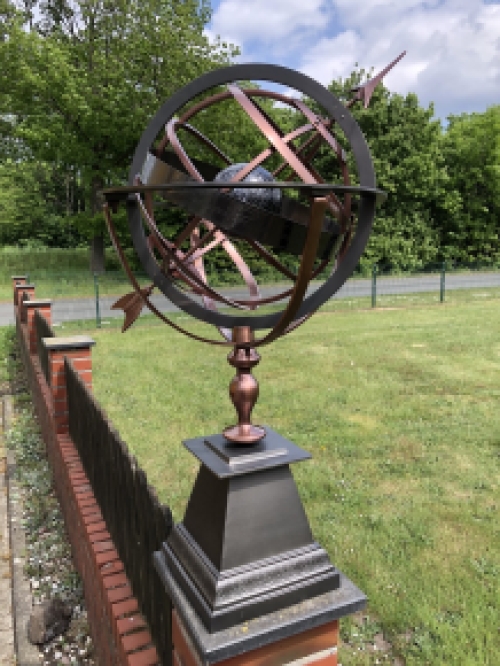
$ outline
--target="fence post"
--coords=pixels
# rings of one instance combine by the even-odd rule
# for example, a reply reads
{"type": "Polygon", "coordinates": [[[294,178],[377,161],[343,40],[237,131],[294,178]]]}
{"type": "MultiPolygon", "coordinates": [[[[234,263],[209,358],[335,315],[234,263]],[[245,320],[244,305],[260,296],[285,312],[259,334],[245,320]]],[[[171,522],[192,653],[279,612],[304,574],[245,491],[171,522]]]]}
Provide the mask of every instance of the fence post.
{"type": "Polygon", "coordinates": [[[24,276],[11,276],[12,282],[14,301],[14,305],[17,306],[18,304],[17,294],[16,287],[18,285],[23,285],[28,284],[28,276],[24,275],[24,276]]]}
{"type": "Polygon", "coordinates": [[[22,305],[22,299],[24,293],[28,294],[29,299],[35,298],[35,286],[26,283],[24,284],[16,284],[14,290],[14,302],[16,306],[20,308],[22,305]]]}
{"type": "Polygon", "coordinates": [[[445,284],[446,266],[446,262],[443,262],[442,265],[441,269],[440,284],[440,302],[443,303],[445,299],[445,284]]]}
{"type": "Polygon", "coordinates": [[[95,292],[96,314],[96,327],[99,328],[101,327],[100,304],[99,301],[99,281],[98,274],[94,272],[94,288],[95,292]]]}
{"type": "Polygon", "coordinates": [[[372,270],[372,279],[371,298],[371,302],[372,308],[376,308],[377,292],[377,266],[375,263],[372,270]]]}
{"type": "Polygon", "coordinates": [[[66,376],[64,366],[64,357],[69,358],[78,372],[82,380],[91,391],[92,387],[92,365],[91,348],[96,342],[87,336],[75,336],[66,338],[42,338],[42,343],[47,351],[49,371],[49,383],[52,393],[54,408],[54,421],[57,434],[67,433],[69,428],[66,376]]]}
{"type": "Polygon", "coordinates": [[[46,319],[48,324],[51,325],[51,307],[52,301],[49,299],[33,299],[24,301],[23,306],[25,310],[30,353],[35,354],[39,352],[37,348],[37,339],[35,321],[35,312],[38,310],[42,316],[46,319]]]}

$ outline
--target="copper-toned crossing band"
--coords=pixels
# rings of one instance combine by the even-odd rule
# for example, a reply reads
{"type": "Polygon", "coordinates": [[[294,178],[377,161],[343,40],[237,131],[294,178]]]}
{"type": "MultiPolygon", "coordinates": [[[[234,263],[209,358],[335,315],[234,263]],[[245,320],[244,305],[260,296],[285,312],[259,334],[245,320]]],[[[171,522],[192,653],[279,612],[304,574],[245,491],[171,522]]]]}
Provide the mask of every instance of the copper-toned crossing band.
{"type": "MultiPolygon", "coordinates": [[[[308,152],[306,156],[301,158],[306,166],[314,156],[319,148],[321,147],[322,141],[322,137],[316,132],[308,138],[297,150],[297,156],[301,156],[307,148],[311,148],[311,157],[308,152]]],[[[273,177],[277,177],[281,172],[289,167],[288,162],[284,161],[273,172],[273,177]]],[[[306,125],[312,129],[314,129],[311,125],[306,125]]],[[[293,173],[292,171],[291,179],[293,179],[293,173]]],[[[290,136],[289,134],[286,138],[290,136]]]]}
{"type": "Polygon", "coordinates": [[[184,241],[188,239],[191,233],[196,229],[200,222],[201,218],[194,215],[188,222],[185,227],[181,230],[173,242],[178,248],[184,241]]]}
{"type": "Polygon", "coordinates": [[[184,255],[184,261],[191,260],[195,260],[207,252],[209,247],[211,249],[221,243],[223,239],[223,234],[217,231],[216,227],[214,226],[202,236],[199,232],[199,226],[206,221],[202,219],[196,218],[197,225],[191,230],[190,237],[191,245],[184,255]],[[216,235],[215,241],[211,242],[209,246],[203,244],[212,239],[216,235]]]}
{"type": "Polygon", "coordinates": [[[270,332],[260,340],[256,341],[256,345],[266,344],[274,340],[284,334],[289,326],[293,321],[302,303],[313,272],[314,262],[316,258],[317,249],[321,232],[323,218],[328,202],[326,198],[315,198],[312,203],[309,226],[305,246],[296,280],[290,300],[280,319],[270,332]]]}
{"type": "MultiPolygon", "coordinates": [[[[234,246],[221,231],[217,230],[218,237],[211,247],[220,244],[234,263],[241,275],[249,291],[251,299],[242,304],[220,296],[217,292],[209,288],[205,274],[205,293],[199,282],[199,277],[190,270],[184,262],[182,267],[175,262],[181,276],[184,275],[200,289],[202,289],[201,294],[214,300],[240,308],[255,307],[254,303],[259,297],[259,289],[254,277],[243,258],[234,246]]],[[[171,144],[186,170],[196,182],[204,182],[203,178],[184,150],[175,132],[176,127],[180,125],[201,140],[225,161],[230,164],[229,158],[197,130],[186,123],[172,120],[166,125],[166,135],[171,144]]],[[[151,215],[146,215],[148,224],[156,229],[155,233],[159,233],[151,215]]],[[[215,227],[211,221],[205,220],[204,222],[209,231],[215,232],[215,227]]],[[[191,233],[199,225],[195,224],[190,228],[191,233]]],[[[143,213],[147,213],[139,200],[143,213]]],[[[160,147],[164,150],[164,144],[160,147]]]]}
{"type": "Polygon", "coordinates": [[[141,288],[129,266],[117,235],[116,230],[112,221],[109,204],[104,204],[103,210],[111,240],[126,274],[134,289],[151,312],[156,315],[159,319],[179,332],[192,339],[223,347],[231,347],[232,343],[227,340],[215,340],[194,334],[180,326],[165,316],[151,301],[149,297],[141,288]]]}
{"type": "Polygon", "coordinates": [[[233,162],[199,131],[189,125],[176,120],[171,120],[166,127],[166,135],[168,139],[189,175],[196,181],[203,182],[203,178],[194,165],[185,151],[180,142],[175,131],[179,125],[196,137],[229,165],[233,162]]]}
{"type": "MultiPolygon", "coordinates": [[[[225,298],[221,293],[217,292],[204,283],[196,272],[192,270],[184,260],[183,253],[176,248],[165,245],[164,251],[168,259],[175,267],[201,290],[201,293],[205,293],[215,300],[218,300],[229,306],[243,309],[247,309],[231,299],[225,298]]],[[[139,195],[137,193],[136,198],[144,219],[145,219],[150,229],[155,233],[159,232],[153,219],[151,219],[139,195]]],[[[224,238],[222,244],[226,244],[230,247],[225,250],[231,252],[233,248],[232,244],[224,238]]],[[[167,273],[166,277],[170,279],[167,273]]],[[[211,224],[206,221],[207,225],[211,224]]]]}
{"type": "MultiPolygon", "coordinates": [[[[228,165],[232,164],[232,160],[209,139],[193,126],[188,123],[173,119],[166,124],[166,136],[169,142],[174,146],[181,146],[176,134],[176,129],[181,128],[194,136],[203,144],[210,149],[213,153],[219,157],[228,165]]],[[[189,163],[192,164],[182,148],[180,148],[181,152],[185,155],[189,163]]],[[[161,145],[161,150],[165,149],[166,145],[163,141],[161,145]]],[[[177,153],[177,148],[174,148],[177,153]]]]}
{"type": "Polygon", "coordinates": [[[227,86],[229,91],[266,138],[282,156],[303,182],[312,184],[317,182],[314,178],[296,155],[294,151],[290,148],[268,120],[251,100],[239,87],[231,84],[227,86]]]}
{"type": "MultiPolygon", "coordinates": [[[[325,126],[321,118],[317,116],[300,100],[294,100],[294,104],[313,125],[325,141],[334,151],[341,167],[344,184],[350,184],[349,174],[347,168],[346,156],[344,151],[336,139],[330,133],[325,126]]],[[[351,208],[351,197],[347,193],[345,196],[345,203],[343,207],[337,197],[333,194],[327,198],[333,199],[332,203],[339,207],[343,214],[344,220],[349,220],[351,208]]],[[[324,182],[322,178],[318,177],[320,174],[313,174],[317,177],[317,182],[324,182]]]]}
{"type": "MultiPolygon", "coordinates": [[[[247,164],[232,178],[231,182],[240,182],[249,174],[260,165],[274,153],[276,152],[276,148],[272,146],[263,151],[247,164]]],[[[288,144],[292,141],[308,131],[314,129],[312,125],[305,125],[282,137],[283,141],[288,144]]]]}

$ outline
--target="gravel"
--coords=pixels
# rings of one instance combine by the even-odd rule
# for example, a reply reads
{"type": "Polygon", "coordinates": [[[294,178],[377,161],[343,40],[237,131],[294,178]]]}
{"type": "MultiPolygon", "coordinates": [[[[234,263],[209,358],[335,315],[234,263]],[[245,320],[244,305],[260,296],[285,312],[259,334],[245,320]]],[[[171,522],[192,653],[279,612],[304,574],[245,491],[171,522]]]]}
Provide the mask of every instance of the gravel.
{"type": "Polygon", "coordinates": [[[17,499],[23,506],[22,521],[26,542],[25,575],[30,581],[33,605],[58,596],[73,609],[71,623],[66,633],[38,647],[40,663],[44,665],[69,664],[92,666],[96,664],[92,641],[89,632],[82,582],[74,565],[60,507],[54,490],[51,471],[46,457],[45,446],[39,432],[31,405],[31,397],[21,392],[16,395],[14,423],[6,438],[7,447],[14,452],[16,460],[16,475],[21,494],[17,499]]]}

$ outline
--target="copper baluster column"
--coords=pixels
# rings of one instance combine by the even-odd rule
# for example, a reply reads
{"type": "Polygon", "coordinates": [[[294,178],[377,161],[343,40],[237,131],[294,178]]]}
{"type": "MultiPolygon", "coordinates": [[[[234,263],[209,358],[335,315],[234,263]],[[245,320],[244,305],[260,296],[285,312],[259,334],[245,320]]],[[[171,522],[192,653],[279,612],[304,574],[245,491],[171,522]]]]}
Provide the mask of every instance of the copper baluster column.
{"type": "Polygon", "coordinates": [[[238,415],[238,424],[227,428],[223,431],[224,437],[230,441],[238,444],[249,445],[261,440],[266,434],[264,428],[251,424],[251,413],[259,395],[259,384],[252,374],[252,368],[260,362],[260,356],[251,345],[254,340],[253,331],[247,326],[233,328],[233,335],[234,349],[228,356],[228,362],[237,369],[237,373],[230,383],[229,393],[238,415]]]}

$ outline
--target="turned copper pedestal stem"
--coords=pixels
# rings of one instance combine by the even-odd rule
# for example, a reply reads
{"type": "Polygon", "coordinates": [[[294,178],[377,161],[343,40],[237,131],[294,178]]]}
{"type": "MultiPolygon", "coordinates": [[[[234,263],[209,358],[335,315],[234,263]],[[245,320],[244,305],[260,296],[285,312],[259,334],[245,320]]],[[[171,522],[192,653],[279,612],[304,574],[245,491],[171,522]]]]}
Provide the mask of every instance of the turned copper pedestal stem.
{"type": "Polygon", "coordinates": [[[262,439],[266,433],[264,428],[252,424],[250,419],[252,410],[257,400],[259,392],[258,382],[251,373],[253,367],[260,361],[260,357],[254,348],[250,346],[253,341],[253,333],[249,327],[234,327],[233,334],[234,350],[228,355],[228,362],[237,369],[237,373],[230,383],[229,390],[230,396],[238,415],[238,424],[227,428],[223,432],[224,437],[235,444],[250,445],[262,439]]]}

